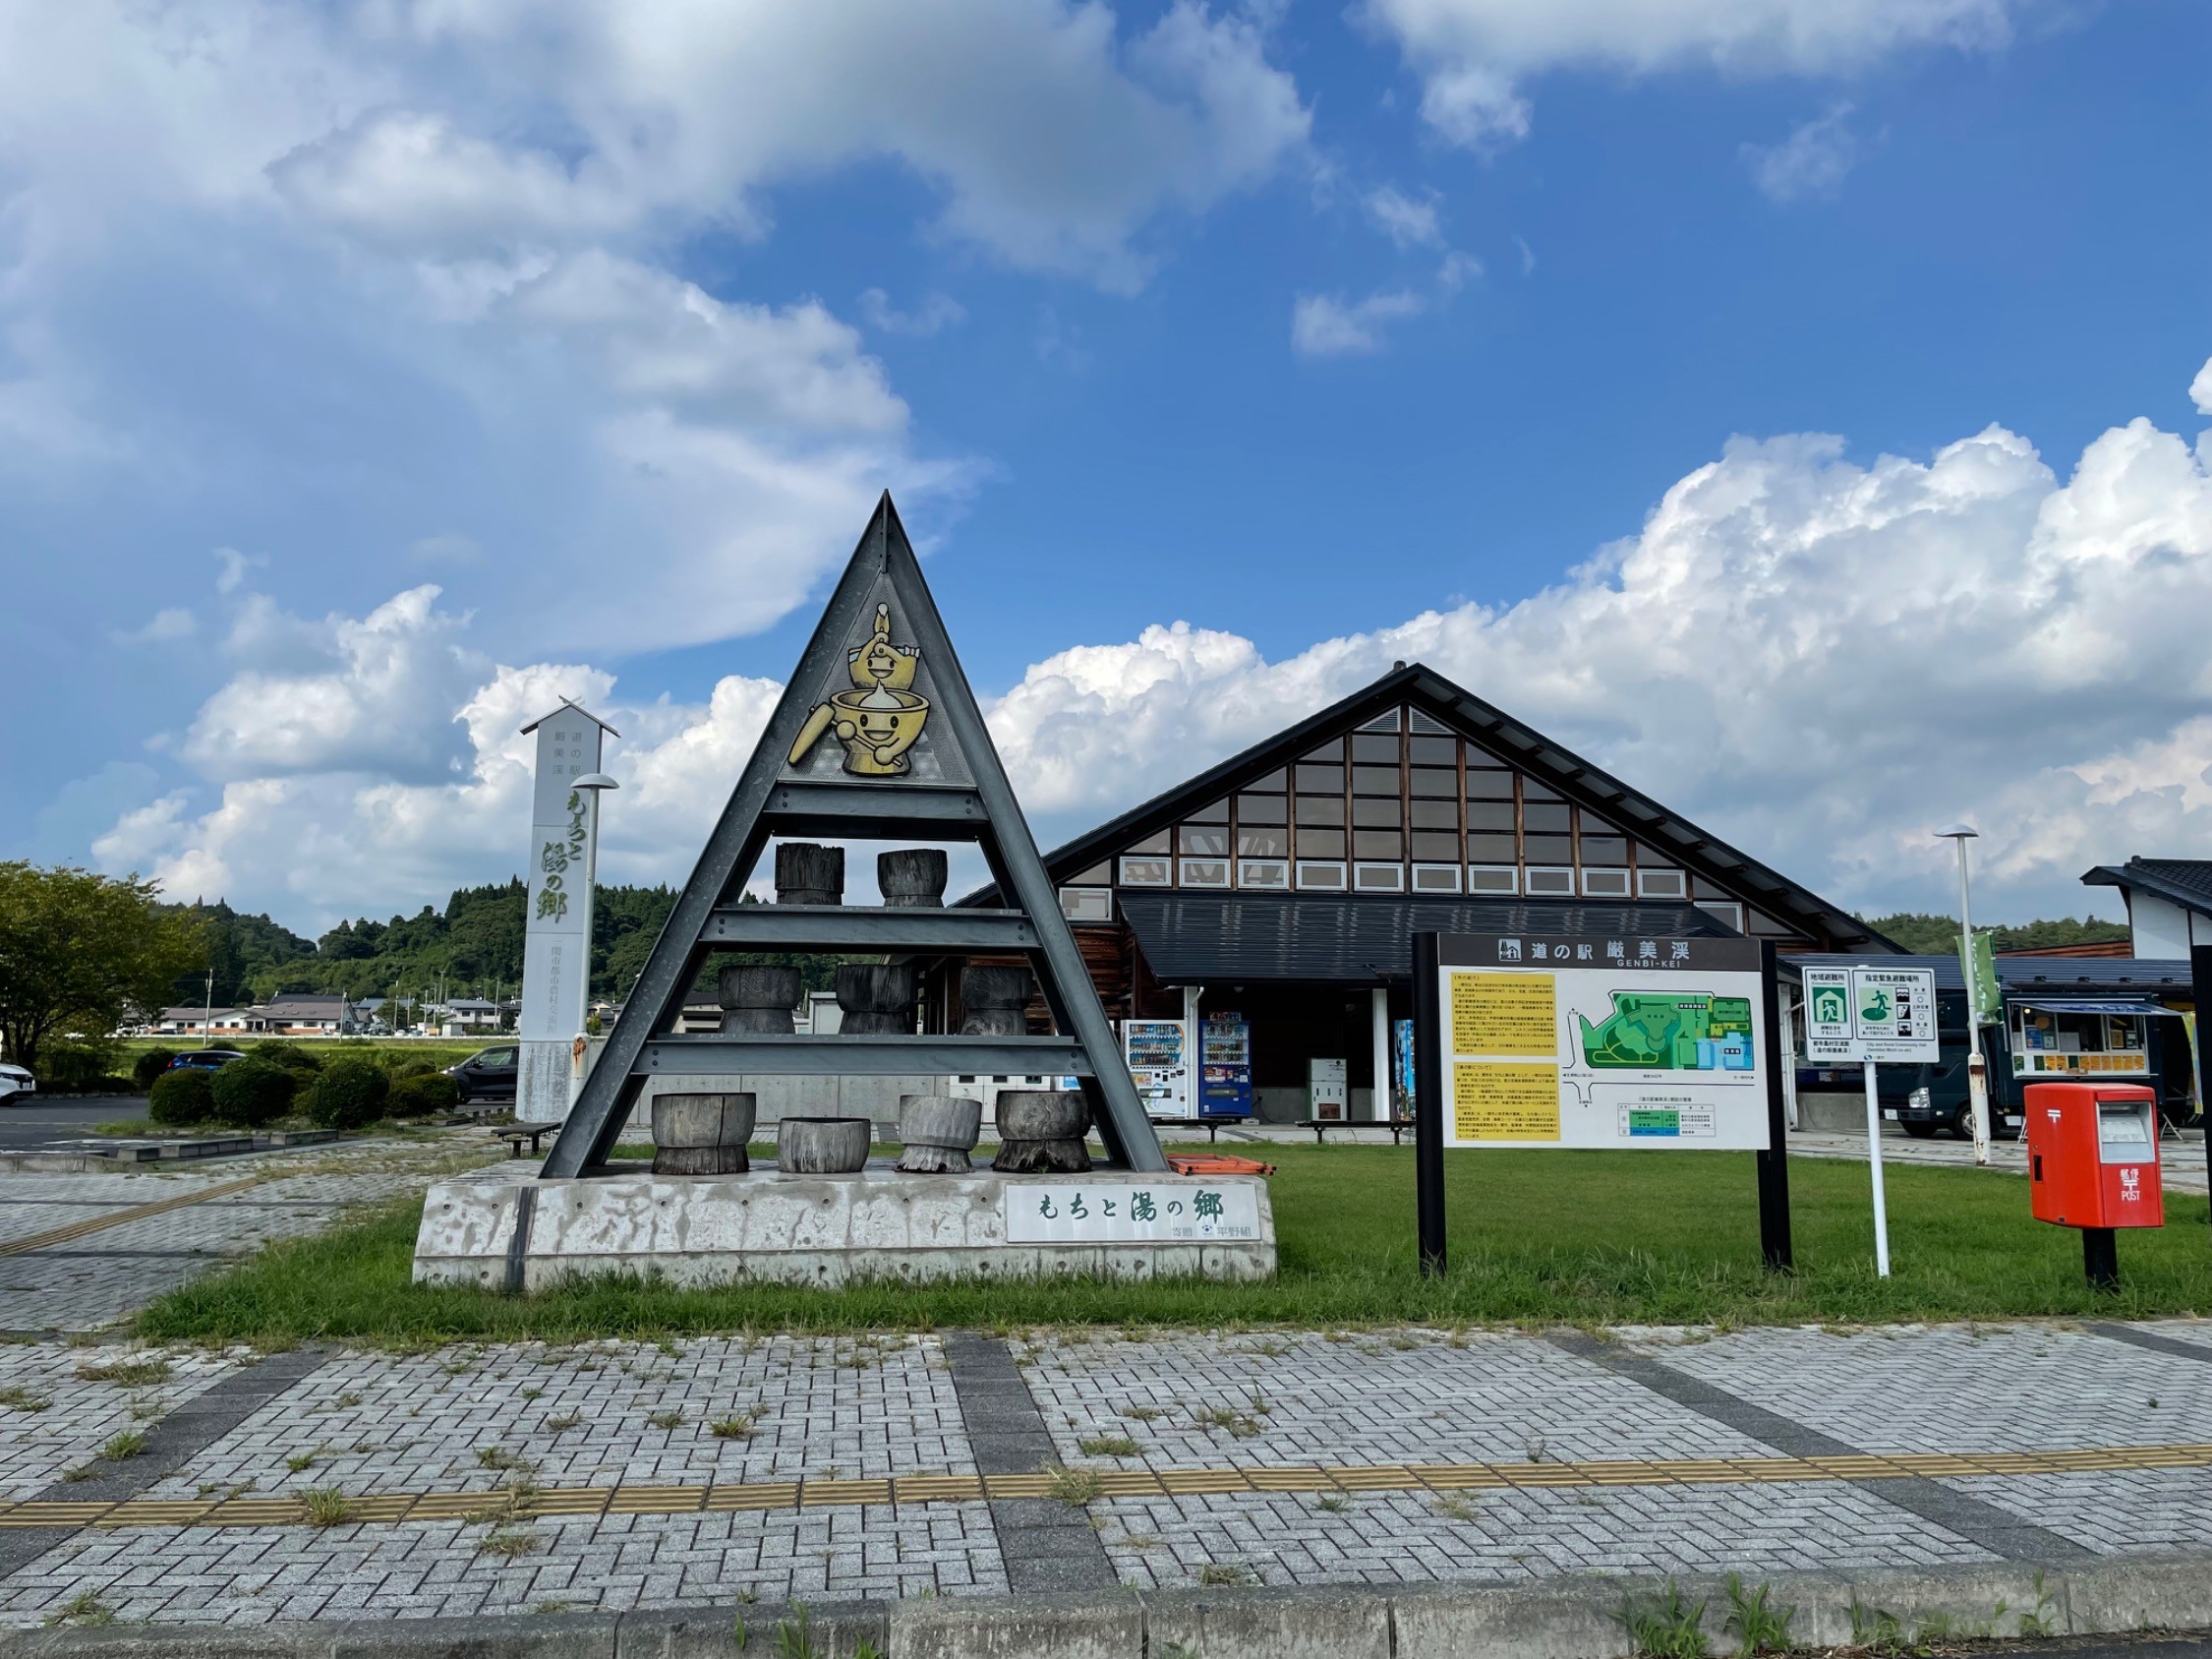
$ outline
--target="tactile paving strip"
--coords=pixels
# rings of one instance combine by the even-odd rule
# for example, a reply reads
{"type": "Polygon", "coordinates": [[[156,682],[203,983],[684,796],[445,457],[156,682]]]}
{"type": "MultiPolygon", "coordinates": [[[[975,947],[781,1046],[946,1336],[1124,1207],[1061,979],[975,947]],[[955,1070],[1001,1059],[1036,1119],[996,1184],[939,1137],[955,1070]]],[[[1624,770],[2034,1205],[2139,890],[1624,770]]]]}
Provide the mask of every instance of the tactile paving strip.
{"type": "Polygon", "coordinates": [[[1154,1497],[1268,1492],[1342,1493],[1737,1484],[2007,1476],[2212,1466],[2212,1443],[2044,1452],[1619,1461],[1088,1470],[1001,1475],[914,1474],[886,1479],[805,1479],[781,1482],[535,1489],[505,1488],[476,1493],[350,1495],[214,1500],[128,1500],[117,1503],[28,1501],[0,1505],[0,1528],[319,1525],[601,1514],[639,1515],[1026,1499],[1154,1497]]]}

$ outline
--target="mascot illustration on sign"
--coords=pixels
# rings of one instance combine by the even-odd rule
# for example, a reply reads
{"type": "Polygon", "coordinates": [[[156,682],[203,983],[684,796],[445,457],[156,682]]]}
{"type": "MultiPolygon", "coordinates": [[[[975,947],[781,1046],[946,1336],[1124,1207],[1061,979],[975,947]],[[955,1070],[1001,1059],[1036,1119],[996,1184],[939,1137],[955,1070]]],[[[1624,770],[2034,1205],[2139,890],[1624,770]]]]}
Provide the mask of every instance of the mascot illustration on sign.
{"type": "Polygon", "coordinates": [[[892,644],[889,605],[878,604],[871,639],[847,652],[852,688],[836,692],[808,715],[789,752],[788,763],[798,765],[826,732],[833,732],[845,748],[844,771],[860,776],[891,777],[909,771],[907,752],[922,731],[930,710],[928,699],[910,690],[920,660],[916,647],[892,644]]]}

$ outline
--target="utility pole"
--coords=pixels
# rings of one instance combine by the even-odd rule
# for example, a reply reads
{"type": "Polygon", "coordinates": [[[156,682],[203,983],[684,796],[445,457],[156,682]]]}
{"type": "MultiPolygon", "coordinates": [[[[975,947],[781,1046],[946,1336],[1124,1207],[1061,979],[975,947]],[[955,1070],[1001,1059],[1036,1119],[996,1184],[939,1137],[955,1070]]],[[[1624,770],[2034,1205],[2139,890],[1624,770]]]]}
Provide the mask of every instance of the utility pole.
{"type": "Polygon", "coordinates": [[[1972,827],[1960,821],[1934,832],[1940,838],[1951,839],[1956,847],[1960,889],[1961,932],[1960,967],[1965,981],[1969,1050],[1968,1069],[1969,1101],[1973,1117],[1973,1140],[1976,1165],[1988,1166],[1992,1155],[1991,1118],[1986,1066],[1980,1039],[1980,1010],[1977,1005],[1966,843],[1979,835],[1972,827]]]}
{"type": "Polygon", "coordinates": [[[204,1010],[203,1042],[204,1048],[211,1046],[211,1003],[213,973],[211,967],[206,973],[204,1010]]]}

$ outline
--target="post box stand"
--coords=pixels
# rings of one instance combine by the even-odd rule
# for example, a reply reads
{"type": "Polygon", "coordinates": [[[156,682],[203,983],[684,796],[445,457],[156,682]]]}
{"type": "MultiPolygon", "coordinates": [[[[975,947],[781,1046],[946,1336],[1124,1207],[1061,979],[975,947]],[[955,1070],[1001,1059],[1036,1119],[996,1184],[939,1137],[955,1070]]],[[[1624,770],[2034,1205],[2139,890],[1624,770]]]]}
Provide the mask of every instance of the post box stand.
{"type": "Polygon", "coordinates": [[[2118,1289],[2117,1229],[2164,1225],[2155,1092],[2141,1086],[2084,1083],[2040,1083],[2024,1089],[2032,1214],[2037,1219],[2081,1230],[2085,1276],[2093,1288],[2118,1289]]]}

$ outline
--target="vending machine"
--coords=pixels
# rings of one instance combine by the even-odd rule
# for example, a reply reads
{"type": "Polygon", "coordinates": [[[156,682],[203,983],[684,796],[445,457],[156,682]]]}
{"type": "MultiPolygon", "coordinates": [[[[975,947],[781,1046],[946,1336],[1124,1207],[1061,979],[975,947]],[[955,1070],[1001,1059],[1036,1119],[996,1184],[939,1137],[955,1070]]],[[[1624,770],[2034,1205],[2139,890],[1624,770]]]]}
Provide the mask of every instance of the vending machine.
{"type": "Polygon", "coordinates": [[[1186,1118],[1191,1116],[1191,1074],[1187,1025],[1181,1021],[1132,1020],[1123,1023],[1124,1056],[1148,1115],[1154,1118],[1186,1118]]]}
{"type": "Polygon", "coordinates": [[[1200,1115],[1205,1117],[1249,1119],[1252,1114],[1252,1101],[1250,1024],[1239,1013],[1220,1012],[1207,1015],[1201,1029],[1200,1065],[1200,1115]]]}

